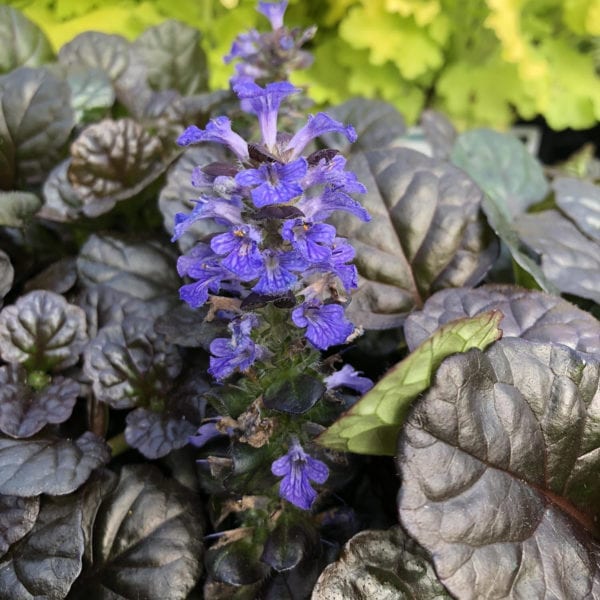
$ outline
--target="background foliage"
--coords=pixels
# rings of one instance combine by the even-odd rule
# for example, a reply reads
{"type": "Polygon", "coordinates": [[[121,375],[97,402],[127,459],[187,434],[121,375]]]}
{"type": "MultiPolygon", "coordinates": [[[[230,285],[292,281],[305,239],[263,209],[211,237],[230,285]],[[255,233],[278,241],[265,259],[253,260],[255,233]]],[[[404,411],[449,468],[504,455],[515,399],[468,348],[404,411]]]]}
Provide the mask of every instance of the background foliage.
{"type": "MultiPolygon", "coordinates": [[[[322,2],[290,1],[289,21],[301,25],[318,24],[319,30],[314,42],[315,66],[295,76],[295,83],[310,84],[310,95],[319,103],[339,103],[353,96],[384,99],[397,107],[412,123],[426,106],[444,111],[458,126],[489,125],[505,128],[517,118],[530,119],[541,113],[553,129],[592,127],[600,118],[600,81],[598,77],[600,26],[600,5],[592,0],[482,0],[466,3],[459,0],[326,0],[322,2]]],[[[81,31],[91,30],[118,33],[132,40],[149,27],[173,17],[200,29],[203,35],[201,42],[209,58],[211,90],[225,87],[231,71],[222,61],[237,33],[258,24],[263,18],[255,11],[255,0],[206,0],[185,2],[121,0],[9,0],[8,4],[20,9],[44,30],[55,51],[81,31]]]]}

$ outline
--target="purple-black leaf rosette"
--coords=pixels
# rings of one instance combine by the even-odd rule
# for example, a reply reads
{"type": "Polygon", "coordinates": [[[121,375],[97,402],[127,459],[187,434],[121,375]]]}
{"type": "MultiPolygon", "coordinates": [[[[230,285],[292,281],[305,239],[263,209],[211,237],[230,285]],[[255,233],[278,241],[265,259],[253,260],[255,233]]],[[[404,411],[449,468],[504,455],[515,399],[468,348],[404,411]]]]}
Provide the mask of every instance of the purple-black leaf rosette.
{"type": "MultiPolygon", "coordinates": [[[[345,211],[364,221],[370,220],[369,214],[351,195],[367,191],[353,173],[345,170],[346,160],[334,150],[318,151],[304,156],[305,149],[314,139],[327,133],[342,133],[351,143],[357,139],[355,130],[323,113],[308,117],[307,123],[292,135],[277,131],[278,112],[283,100],[300,90],[285,81],[271,83],[263,87],[246,79],[236,83],[233,89],[258,120],[261,136],[259,144],[248,142],[232,129],[230,120],[223,116],[211,120],[204,129],[193,126],[187,128],[177,141],[181,146],[213,141],[225,146],[236,156],[232,164],[214,163],[196,168],[192,181],[199,193],[196,205],[191,214],[176,214],[173,240],[177,239],[194,223],[203,219],[213,220],[226,230],[197,244],[178,260],[178,272],[192,281],[180,287],[180,298],[196,309],[220,294],[242,301],[252,294],[270,298],[290,296],[295,300],[288,320],[298,328],[313,347],[321,351],[344,343],[356,328],[344,315],[344,305],[351,290],[357,287],[357,271],[353,264],[354,250],[345,238],[339,237],[334,226],[323,221],[336,211],[345,211]]],[[[211,345],[210,373],[218,380],[249,369],[253,363],[269,355],[269,348],[257,343],[254,331],[261,325],[257,314],[241,311],[230,316],[230,338],[216,338],[211,345]]]]}

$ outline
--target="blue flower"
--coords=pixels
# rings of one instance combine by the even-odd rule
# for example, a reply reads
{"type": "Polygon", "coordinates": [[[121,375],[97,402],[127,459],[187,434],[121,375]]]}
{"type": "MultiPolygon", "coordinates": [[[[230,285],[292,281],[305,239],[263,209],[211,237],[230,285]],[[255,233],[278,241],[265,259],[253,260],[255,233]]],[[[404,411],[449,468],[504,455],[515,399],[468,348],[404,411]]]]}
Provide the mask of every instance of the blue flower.
{"type": "Polygon", "coordinates": [[[177,264],[177,269],[180,276],[188,275],[197,282],[185,285],[180,288],[180,298],[186,302],[193,308],[198,308],[208,301],[208,292],[219,293],[222,279],[226,279],[231,276],[220,264],[219,259],[206,244],[197,244],[192,250],[178,259],[177,264]]]}
{"type": "Polygon", "coordinates": [[[307,124],[298,131],[291,139],[284,149],[292,152],[287,159],[292,160],[300,155],[309,142],[315,138],[327,133],[335,132],[344,134],[349,142],[355,142],[357,138],[356,130],[350,125],[345,125],[340,122],[335,120],[325,113],[319,113],[315,116],[309,115],[307,124]]]}
{"type": "Polygon", "coordinates": [[[271,151],[275,148],[277,133],[277,116],[280,105],[284,98],[300,90],[288,82],[280,82],[270,83],[264,88],[251,81],[246,80],[235,83],[234,90],[241,100],[247,100],[252,110],[257,116],[262,134],[263,142],[267,149],[271,151]]]}
{"type": "Polygon", "coordinates": [[[272,463],[271,470],[273,474],[283,478],[280,483],[279,496],[303,510],[309,510],[317,497],[317,493],[311,486],[311,481],[321,485],[326,481],[329,475],[329,469],[325,463],[312,457],[305,452],[297,439],[293,438],[287,453],[272,463]]]}
{"type": "Polygon", "coordinates": [[[340,387],[346,387],[364,394],[373,387],[373,383],[369,378],[361,376],[351,365],[345,364],[340,370],[324,378],[327,390],[334,389],[340,387]]]}
{"type": "Polygon", "coordinates": [[[215,338],[210,345],[210,365],[208,372],[218,380],[224,379],[235,371],[245,371],[258,359],[262,358],[266,353],[264,348],[253,341],[250,336],[252,327],[258,323],[255,315],[250,314],[231,322],[228,327],[232,334],[231,338],[215,338]]]}
{"type": "Polygon", "coordinates": [[[302,194],[303,190],[300,182],[307,172],[307,163],[304,157],[290,163],[284,164],[274,162],[260,165],[259,169],[249,169],[242,171],[236,175],[235,180],[237,184],[246,187],[256,186],[250,191],[254,205],[258,208],[274,204],[285,203],[302,194]]]}
{"type": "Polygon", "coordinates": [[[259,1],[258,7],[258,11],[262,14],[267,17],[271,24],[273,31],[283,27],[283,18],[288,4],[287,0],[282,0],[278,2],[269,2],[259,1]]]}
{"type": "Polygon", "coordinates": [[[331,250],[329,246],[332,244],[336,234],[336,230],[334,226],[322,223],[313,223],[299,218],[287,221],[282,225],[281,235],[283,239],[289,241],[298,252],[311,263],[326,261],[331,257],[331,250]]]}
{"type": "Polygon", "coordinates": [[[305,188],[315,185],[325,184],[335,189],[340,189],[346,193],[365,193],[366,189],[364,185],[358,181],[357,177],[353,172],[345,170],[346,160],[343,156],[338,154],[329,160],[325,158],[320,159],[318,163],[310,168],[303,182],[305,188]]]}
{"type": "Polygon", "coordinates": [[[239,135],[231,130],[231,120],[225,116],[221,116],[211,120],[203,130],[194,125],[188,127],[178,138],[177,143],[183,146],[201,142],[216,142],[228,146],[236,155],[239,159],[244,160],[248,158],[248,146],[246,141],[239,135]]]}
{"type": "Polygon", "coordinates": [[[367,222],[371,220],[370,215],[364,207],[341,189],[327,187],[320,196],[304,197],[297,203],[297,207],[309,218],[316,221],[321,221],[331,216],[334,212],[339,210],[349,212],[363,221],[367,222]]]}
{"type": "Polygon", "coordinates": [[[343,306],[336,304],[322,304],[316,298],[303,303],[292,311],[292,320],[297,327],[306,328],[305,337],[318,349],[325,350],[331,346],[344,343],[348,337],[354,330],[352,323],[345,319],[343,306]]]}
{"type": "MultiPolygon", "coordinates": [[[[243,223],[241,215],[242,204],[240,200],[234,199],[227,201],[220,198],[212,198],[200,198],[196,203],[191,213],[176,213],[174,220],[174,231],[171,241],[175,241],[181,237],[195,222],[207,219],[214,219],[215,222],[221,225],[234,225],[243,223]]],[[[214,230],[214,226],[210,229],[214,230]]]]}
{"type": "Polygon", "coordinates": [[[239,34],[233,43],[229,54],[223,58],[224,62],[228,64],[235,59],[239,59],[246,60],[255,56],[259,52],[260,48],[261,36],[257,30],[251,30],[246,33],[239,34]]]}
{"type": "Polygon", "coordinates": [[[346,238],[336,237],[331,245],[331,254],[327,261],[323,261],[312,265],[306,274],[308,276],[315,272],[330,273],[336,276],[342,283],[346,291],[358,288],[358,274],[355,265],[351,264],[346,264],[354,258],[355,254],[355,250],[348,242],[346,238]]]}
{"type": "Polygon", "coordinates": [[[264,263],[264,270],[261,275],[259,280],[251,290],[264,295],[273,295],[282,293],[292,289],[298,280],[297,275],[292,271],[301,271],[308,266],[295,251],[284,252],[267,249],[263,251],[264,263]]]}
{"type": "Polygon", "coordinates": [[[217,427],[217,423],[220,419],[220,417],[207,420],[200,426],[195,435],[188,437],[188,442],[196,447],[200,448],[213,439],[224,435],[217,427]]]}
{"type": "Polygon", "coordinates": [[[249,281],[258,277],[263,267],[264,260],[258,247],[261,240],[261,233],[256,229],[248,225],[235,227],[229,231],[213,237],[210,244],[213,251],[219,255],[226,255],[220,264],[236,275],[243,281],[249,281]]]}

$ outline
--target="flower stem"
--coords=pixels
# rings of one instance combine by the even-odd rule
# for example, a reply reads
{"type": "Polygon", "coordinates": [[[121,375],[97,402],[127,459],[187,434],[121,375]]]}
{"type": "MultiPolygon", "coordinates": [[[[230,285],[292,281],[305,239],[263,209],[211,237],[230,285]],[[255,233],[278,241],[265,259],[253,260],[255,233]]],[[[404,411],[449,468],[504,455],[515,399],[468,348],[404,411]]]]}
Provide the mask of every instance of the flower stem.
{"type": "Polygon", "coordinates": [[[126,441],[124,431],[108,440],[107,443],[110,447],[113,458],[127,451],[130,447],[126,441]]]}

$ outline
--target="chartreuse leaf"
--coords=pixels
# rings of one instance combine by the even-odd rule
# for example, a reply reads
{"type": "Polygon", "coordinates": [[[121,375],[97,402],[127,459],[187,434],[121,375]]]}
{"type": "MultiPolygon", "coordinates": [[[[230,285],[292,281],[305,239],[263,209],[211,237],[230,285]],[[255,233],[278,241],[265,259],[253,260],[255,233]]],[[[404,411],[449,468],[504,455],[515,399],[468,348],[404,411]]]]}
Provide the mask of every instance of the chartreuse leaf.
{"type": "Polygon", "coordinates": [[[387,373],[371,390],[337,421],[317,438],[319,443],[335,450],[374,455],[394,455],[396,451],[396,440],[408,409],[415,398],[429,387],[433,373],[446,357],[475,348],[484,349],[503,335],[498,326],[503,314],[493,309],[474,318],[456,320],[445,325],[387,373]]]}

